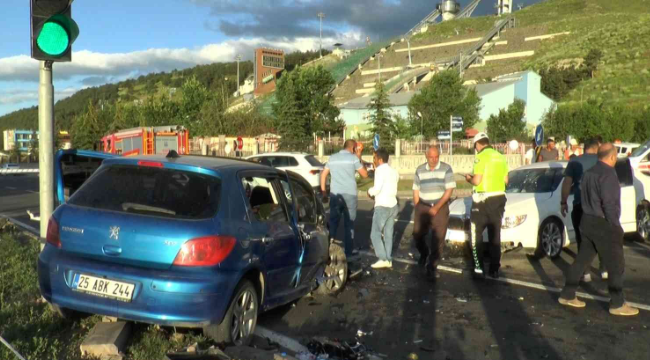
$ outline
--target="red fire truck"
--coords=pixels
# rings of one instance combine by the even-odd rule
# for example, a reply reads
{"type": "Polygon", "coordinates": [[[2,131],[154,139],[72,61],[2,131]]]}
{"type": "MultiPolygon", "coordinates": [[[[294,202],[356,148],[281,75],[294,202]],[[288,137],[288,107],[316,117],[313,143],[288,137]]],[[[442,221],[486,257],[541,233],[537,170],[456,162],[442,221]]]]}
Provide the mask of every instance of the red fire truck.
{"type": "Polygon", "coordinates": [[[182,126],[175,126],[142,127],[122,130],[116,133],[106,136],[102,138],[103,151],[107,153],[116,154],[124,156],[143,155],[158,154],[165,155],[171,150],[175,150],[178,154],[185,155],[189,154],[190,150],[189,141],[189,131],[182,126]]]}

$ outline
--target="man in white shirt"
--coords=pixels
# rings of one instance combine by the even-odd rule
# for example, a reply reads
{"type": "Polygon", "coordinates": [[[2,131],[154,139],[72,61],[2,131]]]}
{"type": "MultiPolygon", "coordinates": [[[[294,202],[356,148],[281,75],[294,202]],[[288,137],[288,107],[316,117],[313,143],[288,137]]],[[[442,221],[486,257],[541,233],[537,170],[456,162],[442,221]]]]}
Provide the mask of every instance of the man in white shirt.
{"type": "Polygon", "coordinates": [[[373,158],[375,167],[374,186],[368,190],[368,195],[375,200],[375,204],[371,234],[371,239],[376,255],[379,260],[370,267],[375,269],[386,268],[392,268],[392,254],[394,222],[398,212],[397,195],[397,189],[399,178],[397,171],[390,167],[388,163],[389,155],[386,149],[380,148],[375,151],[373,158]]]}

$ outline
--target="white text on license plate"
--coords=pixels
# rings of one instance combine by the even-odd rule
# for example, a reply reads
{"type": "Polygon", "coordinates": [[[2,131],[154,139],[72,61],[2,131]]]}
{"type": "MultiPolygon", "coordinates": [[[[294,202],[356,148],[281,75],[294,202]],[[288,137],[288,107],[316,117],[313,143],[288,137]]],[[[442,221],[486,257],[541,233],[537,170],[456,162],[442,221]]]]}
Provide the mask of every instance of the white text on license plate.
{"type": "Polygon", "coordinates": [[[73,289],[101,297],[112,298],[123,301],[130,302],[132,297],[135,286],[134,284],[127,283],[101,278],[99,278],[83,274],[76,274],[73,283],[73,289]]]}

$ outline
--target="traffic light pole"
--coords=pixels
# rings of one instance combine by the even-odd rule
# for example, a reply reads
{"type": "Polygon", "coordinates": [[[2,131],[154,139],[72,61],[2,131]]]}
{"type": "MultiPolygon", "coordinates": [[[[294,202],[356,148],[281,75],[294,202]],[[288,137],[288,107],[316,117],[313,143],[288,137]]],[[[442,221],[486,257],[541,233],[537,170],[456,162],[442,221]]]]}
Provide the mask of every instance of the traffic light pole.
{"type": "Polygon", "coordinates": [[[450,115],[450,141],[449,154],[450,156],[453,155],[453,149],[452,151],[453,145],[453,115],[450,115]]]}
{"type": "Polygon", "coordinates": [[[39,185],[40,215],[40,234],[41,238],[46,238],[48,222],[54,209],[54,130],[54,118],[53,114],[54,102],[54,89],[52,79],[52,61],[40,61],[39,106],[39,185]]]}

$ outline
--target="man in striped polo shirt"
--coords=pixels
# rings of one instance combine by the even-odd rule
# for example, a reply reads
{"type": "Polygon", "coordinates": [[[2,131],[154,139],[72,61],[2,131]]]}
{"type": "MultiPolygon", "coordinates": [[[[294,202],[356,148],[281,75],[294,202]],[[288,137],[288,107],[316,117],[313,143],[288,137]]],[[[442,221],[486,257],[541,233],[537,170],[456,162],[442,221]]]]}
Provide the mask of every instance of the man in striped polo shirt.
{"type": "Polygon", "coordinates": [[[451,166],[439,161],[439,151],[437,147],[431,145],[426,154],[427,162],[416,169],[413,186],[413,193],[415,208],[414,231],[413,235],[415,244],[420,253],[419,266],[425,266],[427,278],[432,281],[439,277],[437,266],[442,255],[449,217],[449,201],[456,184],[451,166]],[[425,240],[430,230],[433,232],[429,246],[425,240]]]}

